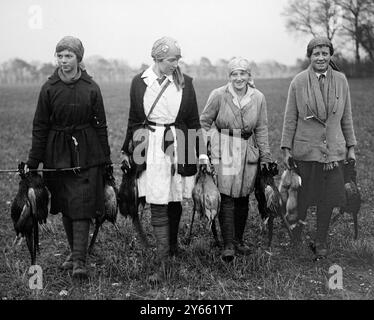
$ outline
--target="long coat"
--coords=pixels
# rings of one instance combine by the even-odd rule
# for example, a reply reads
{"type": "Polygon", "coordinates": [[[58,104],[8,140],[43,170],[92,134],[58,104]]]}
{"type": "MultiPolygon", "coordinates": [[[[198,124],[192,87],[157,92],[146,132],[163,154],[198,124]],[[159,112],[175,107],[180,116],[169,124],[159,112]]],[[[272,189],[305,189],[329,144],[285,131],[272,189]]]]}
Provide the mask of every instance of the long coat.
{"type": "Polygon", "coordinates": [[[44,168],[53,168],[57,169],[75,167],[90,168],[77,173],[69,172],[45,173],[45,179],[52,196],[51,214],[60,212],[75,219],[91,218],[96,215],[96,211],[103,209],[103,192],[102,171],[100,166],[110,162],[110,151],[108,140],[106,118],[103,101],[99,87],[86,72],[82,71],[81,77],[75,83],[69,84],[62,82],[56,70],[46,83],[42,86],[33,122],[32,145],[29,155],[28,163],[29,167],[37,167],[39,163],[43,162],[44,168]]]}
{"type": "Polygon", "coordinates": [[[230,83],[222,87],[213,90],[209,97],[206,105],[200,117],[201,127],[208,132],[211,137],[211,145],[212,161],[215,162],[218,169],[218,187],[221,193],[236,198],[241,197],[245,197],[253,191],[256,174],[259,160],[265,162],[271,161],[271,156],[268,141],[267,114],[267,110],[265,97],[259,90],[248,87],[247,92],[241,101],[242,106],[238,101],[230,83]],[[247,140],[240,137],[241,129],[248,134],[253,133],[251,137],[247,140]],[[232,136],[229,131],[235,129],[239,136],[232,136]],[[215,123],[215,128],[211,130],[213,122],[215,123]]]}

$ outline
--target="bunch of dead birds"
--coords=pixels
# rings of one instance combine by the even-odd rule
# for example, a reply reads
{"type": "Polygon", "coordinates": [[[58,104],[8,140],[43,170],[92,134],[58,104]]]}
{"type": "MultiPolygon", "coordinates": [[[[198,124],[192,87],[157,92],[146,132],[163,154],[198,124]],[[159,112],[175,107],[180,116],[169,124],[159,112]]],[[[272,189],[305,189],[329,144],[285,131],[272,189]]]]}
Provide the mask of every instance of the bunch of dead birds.
{"type": "MultiPolygon", "coordinates": [[[[278,216],[292,239],[292,229],[305,222],[298,219],[297,206],[297,195],[302,185],[301,177],[297,172],[296,163],[290,157],[289,168],[283,171],[278,189],[273,178],[279,174],[278,164],[274,162],[262,167],[259,164],[255,185],[255,194],[258,204],[258,210],[262,220],[268,230],[268,247],[272,243],[274,219],[278,216]]],[[[19,166],[20,181],[18,190],[11,206],[11,216],[16,234],[16,242],[24,237],[30,254],[32,266],[36,264],[36,254],[39,250],[39,224],[42,225],[46,222],[50,206],[50,194],[41,175],[36,172],[24,172],[22,162],[19,166]]],[[[149,243],[141,223],[139,217],[145,205],[145,199],[139,197],[136,183],[137,173],[135,163],[129,167],[122,165],[122,179],[119,190],[117,189],[113,171],[107,171],[104,177],[104,193],[105,211],[95,219],[95,229],[88,250],[92,251],[100,228],[105,221],[111,222],[120,233],[116,223],[118,211],[125,217],[130,218],[143,246],[149,247],[149,243]]],[[[199,165],[192,196],[194,205],[188,243],[190,242],[195,213],[207,220],[207,228],[212,231],[216,244],[220,244],[216,228],[215,218],[219,214],[221,198],[217,185],[217,178],[213,165],[199,165]]],[[[339,210],[339,214],[332,218],[332,225],[346,211],[353,216],[354,222],[355,240],[358,235],[358,229],[357,218],[361,202],[361,198],[357,183],[356,160],[349,160],[344,163],[345,185],[347,200],[347,205],[339,210]]]]}

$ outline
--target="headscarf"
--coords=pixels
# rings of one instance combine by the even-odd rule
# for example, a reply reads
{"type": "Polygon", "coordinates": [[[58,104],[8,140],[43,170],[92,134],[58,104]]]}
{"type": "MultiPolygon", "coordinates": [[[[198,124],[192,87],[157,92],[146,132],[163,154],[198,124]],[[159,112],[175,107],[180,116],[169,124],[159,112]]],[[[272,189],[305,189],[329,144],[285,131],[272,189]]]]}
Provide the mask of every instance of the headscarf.
{"type": "Polygon", "coordinates": [[[236,57],[232,59],[231,59],[228,65],[229,75],[231,75],[234,71],[241,70],[246,72],[249,74],[249,78],[248,85],[253,88],[255,88],[254,82],[252,78],[251,70],[249,61],[247,59],[240,57],[236,57]]]}
{"type": "Polygon", "coordinates": [[[326,46],[330,48],[330,55],[332,56],[334,52],[334,49],[332,44],[330,40],[326,37],[319,36],[312,39],[309,43],[307,47],[307,57],[310,58],[312,54],[313,49],[318,46],[326,46]]]}
{"type": "MultiPolygon", "coordinates": [[[[177,41],[170,37],[163,37],[154,42],[152,48],[151,55],[153,59],[157,62],[170,57],[174,57],[181,58],[181,50],[179,45],[177,41]]],[[[173,79],[178,90],[184,87],[184,78],[179,66],[178,65],[173,74],[173,79]]]]}
{"type": "MultiPolygon", "coordinates": [[[[312,54],[314,48],[318,47],[319,46],[325,46],[329,47],[331,57],[334,53],[334,49],[332,43],[327,37],[319,36],[314,38],[309,42],[309,43],[307,47],[307,57],[310,58],[312,54]]],[[[330,60],[330,61],[329,65],[336,71],[341,71],[333,60],[330,60]]]]}
{"type": "Polygon", "coordinates": [[[56,53],[66,50],[72,51],[77,56],[78,64],[79,62],[79,66],[82,70],[86,70],[82,61],[84,53],[84,48],[82,42],[78,38],[71,36],[65,36],[60,40],[56,46],[56,53]]]}

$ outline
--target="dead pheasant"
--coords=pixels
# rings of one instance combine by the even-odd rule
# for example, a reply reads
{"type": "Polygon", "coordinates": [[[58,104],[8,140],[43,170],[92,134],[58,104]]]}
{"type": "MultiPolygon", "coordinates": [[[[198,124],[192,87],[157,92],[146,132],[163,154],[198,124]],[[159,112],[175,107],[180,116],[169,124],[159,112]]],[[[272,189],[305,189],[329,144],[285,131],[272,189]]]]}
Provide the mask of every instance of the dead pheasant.
{"type": "Polygon", "coordinates": [[[50,195],[41,176],[34,172],[24,172],[25,163],[21,163],[18,167],[19,169],[21,180],[19,183],[19,188],[11,206],[11,216],[17,236],[18,241],[22,237],[26,237],[27,246],[30,253],[32,266],[36,264],[36,252],[39,252],[39,228],[38,224],[45,224],[47,218],[50,206],[50,195]]]}
{"type": "Polygon", "coordinates": [[[120,234],[120,232],[116,223],[117,216],[118,210],[118,203],[117,199],[118,191],[116,187],[115,179],[112,172],[107,171],[104,176],[104,212],[101,213],[101,215],[95,218],[95,227],[93,235],[91,239],[90,244],[88,249],[88,253],[91,253],[97,237],[99,229],[104,222],[107,221],[111,222],[115,227],[120,234]]]}
{"type": "Polygon", "coordinates": [[[351,214],[353,218],[354,224],[354,239],[358,239],[358,213],[360,209],[361,203],[361,196],[359,190],[357,186],[357,173],[355,168],[356,162],[354,159],[350,159],[344,162],[344,178],[346,198],[347,202],[345,207],[339,209],[339,213],[333,217],[331,221],[331,226],[336,222],[340,215],[342,215],[346,212],[351,214]]]}
{"type": "Polygon", "coordinates": [[[302,181],[300,175],[296,171],[296,165],[293,158],[289,158],[289,165],[291,169],[287,169],[283,172],[280,183],[279,188],[284,208],[286,213],[285,216],[290,225],[290,229],[294,229],[298,223],[305,224],[305,222],[298,219],[297,202],[298,191],[301,186],[302,181]]]}
{"type": "Polygon", "coordinates": [[[125,217],[130,217],[135,229],[139,236],[142,243],[146,248],[150,246],[143,228],[139,218],[139,209],[144,209],[145,203],[145,197],[139,198],[138,194],[137,181],[136,183],[137,176],[135,163],[133,161],[131,156],[130,158],[131,169],[123,166],[121,168],[123,172],[122,179],[118,195],[119,209],[120,213],[125,217]]]}
{"type": "Polygon", "coordinates": [[[212,170],[208,171],[206,164],[200,166],[197,176],[196,175],[195,185],[192,192],[192,197],[194,202],[192,219],[190,227],[190,233],[189,237],[188,242],[190,242],[191,238],[192,229],[195,213],[199,214],[200,218],[204,216],[207,218],[207,228],[212,231],[216,244],[219,244],[215,221],[215,218],[219,212],[220,208],[221,198],[220,193],[216,185],[214,178],[214,174],[212,170]]]}
{"type": "Polygon", "coordinates": [[[261,168],[259,164],[258,173],[255,182],[255,196],[258,203],[258,210],[264,223],[268,228],[268,245],[270,248],[273,234],[273,222],[276,217],[281,217],[284,224],[285,224],[286,228],[291,236],[291,231],[290,226],[285,216],[285,212],[282,201],[280,193],[274,182],[274,177],[279,173],[278,166],[276,162],[268,163],[268,168],[265,167],[261,168]]]}

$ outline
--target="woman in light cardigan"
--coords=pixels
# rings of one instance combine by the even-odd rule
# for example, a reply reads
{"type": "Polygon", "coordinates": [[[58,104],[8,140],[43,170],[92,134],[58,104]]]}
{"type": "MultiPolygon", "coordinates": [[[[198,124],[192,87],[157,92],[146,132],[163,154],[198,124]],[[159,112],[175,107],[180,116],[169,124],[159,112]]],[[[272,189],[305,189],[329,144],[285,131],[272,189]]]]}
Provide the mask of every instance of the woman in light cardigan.
{"type": "Polygon", "coordinates": [[[272,161],[268,140],[268,130],[267,109],[264,95],[254,87],[249,62],[242,58],[233,58],[228,65],[229,81],[225,86],[213,90],[200,117],[201,128],[205,130],[206,139],[211,139],[211,153],[212,161],[215,165],[218,176],[218,187],[221,194],[221,209],[219,215],[220,228],[224,239],[224,248],[222,252],[222,259],[227,262],[232,261],[236,252],[240,254],[250,254],[250,248],[242,241],[248,215],[248,196],[254,189],[254,185],[259,159],[262,165],[272,161]],[[211,129],[214,122],[215,128],[211,129]]]}
{"type": "Polygon", "coordinates": [[[296,243],[301,240],[302,222],[305,220],[308,206],[317,205],[317,229],[314,249],[317,259],[326,257],[328,252],[327,247],[327,237],[330,220],[333,208],[344,206],[346,199],[345,194],[343,168],[345,159],[355,159],[354,147],[357,143],[354,133],[349,88],[347,80],[343,73],[339,72],[331,59],[334,49],[330,40],[324,37],[318,37],[311,40],[307,48],[307,55],[310,60],[309,68],[296,75],[290,85],[284,118],[281,146],[284,153],[284,163],[288,168],[291,155],[296,161],[297,169],[302,179],[302,186],[298,195],[298,212],[300,224],[293,232],[296,243]]]}

